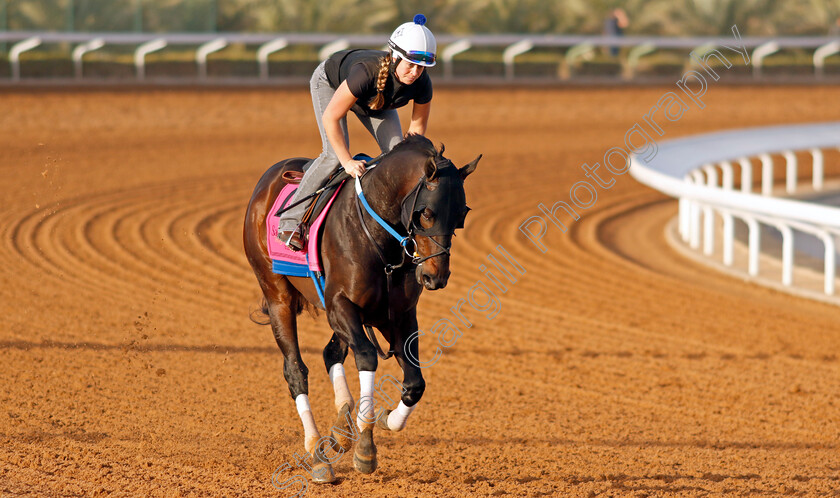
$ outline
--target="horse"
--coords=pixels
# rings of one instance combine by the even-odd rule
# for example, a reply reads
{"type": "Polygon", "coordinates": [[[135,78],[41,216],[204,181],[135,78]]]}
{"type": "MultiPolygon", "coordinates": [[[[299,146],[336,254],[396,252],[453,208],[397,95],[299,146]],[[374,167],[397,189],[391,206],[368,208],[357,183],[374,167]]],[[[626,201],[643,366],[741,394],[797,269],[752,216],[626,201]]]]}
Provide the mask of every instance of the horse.
{"type": "Polygon", "coordinates": [[[409,135],[355,181],[358,192],[346,187],[339,190],[323,226],[320,250],[325,277],[322,303],[312,279],[272,273],[272,261],[267,251],[266,220],[273,201],[283,187],[282,171],[299,158],[280,161],[265,172],[253,191],[246,213],[243,234],[245,252],[263,293],[262,312],[266,314],[276,341],[284,357],[284,376],[304,427],[304,447],[312,465],[307,467],[314,483],[328,483],[336,479],[331,465],[356,442],[353,460],[355,470],[371,474],[378,466],[372,428],[400,432],[425,391],[425,384],[419,362],[416,308],[421,291],[445,288],[450,275],[449,260],[454,230],[462,228],[468,211],[463,182],[475,169],[482,155],[460,168],[444,157],[444,146],[438,150],[425,136],[409,135]],[[321,437],[310,408],[308,393],[308,369],[300,355],[296,318],[306,306],[324,310],[333,333],[322,354],[335,394],[336,419],[329,437],[321,437]],[[388,358],[392,353],[403,372],[402,396],[398,408],[374,413],[373,393],[378,357],[388,358]],[[353,421],[354,401],[347,384],[343,363],[350,347],[353,352],[360,381],[359,404],[353,421]],[[388,355],[383,354],[371,326],[376,328],[391,348],[388,355]],[[328,458],[326,448],[330,448],[337,453],[328,458]]]}

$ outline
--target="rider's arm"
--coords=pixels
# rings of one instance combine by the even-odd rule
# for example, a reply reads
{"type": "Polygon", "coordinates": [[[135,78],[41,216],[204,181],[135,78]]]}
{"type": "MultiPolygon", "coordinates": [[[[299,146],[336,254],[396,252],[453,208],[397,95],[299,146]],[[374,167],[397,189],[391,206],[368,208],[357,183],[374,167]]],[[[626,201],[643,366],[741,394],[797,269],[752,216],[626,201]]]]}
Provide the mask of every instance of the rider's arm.
{"type": "Polygon", "coordinates": [[[413,105],[412,115],[410,125],[407,134],[414,134],[425,135],[426,130],[430,113],[431,101],[424,104],[419,104],[415,102],[413,105]]]}
{"type": "Polygon", "coordinates": [[[344,118],[355,103],[357,99],[352,93],[345,81],[341,83],[326,108],[322,117],[323,126],[328,139],[340,162],[349,175],[356,177],[361,174],[365,169],[362,161],[353,160],[340,125],[340,120],[344,118]]]}

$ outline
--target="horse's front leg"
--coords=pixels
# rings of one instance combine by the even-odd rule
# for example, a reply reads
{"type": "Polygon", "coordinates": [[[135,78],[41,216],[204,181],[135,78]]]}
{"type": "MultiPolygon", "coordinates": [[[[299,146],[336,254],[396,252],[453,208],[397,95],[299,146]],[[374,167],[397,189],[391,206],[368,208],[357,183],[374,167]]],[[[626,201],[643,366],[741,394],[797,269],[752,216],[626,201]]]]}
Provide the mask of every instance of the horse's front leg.
{"type": "Polygon", "coordinates": [[[364,334],[359,308],[345,297],[339,295],[333,298],[331,305],[327,306],[329,323],[335,332],[345,338],[353,351],[360,381],[360,392],[357,411],[356,423],[360,432],[353,459],[356,470],[363,473],[371,473],[377,469],[376,447],[373,441],[373,429],[375,421],[374,393],[375,385],[375,372],[378,365],[378,358],[374,347],[364,334]]]}
{"type": "Polygon", "coordinates": [[[395,356],[404,374],[401,400],[397,407],[393,410],[383,408],[377,416],[377,428],[397,432],[402,430],[406,425],[408,417],[415,409],[425,390],[425,382],[423,378],[421,364],[419,358],[418,337],[413,333],[418,330],[416,315],[416,310],[411,310],[393,332],[395,356]]]}
{"type": "Polygon", "coordinates": [[[334,442],[333,450],[340,453],[349,451],[354,441],[358,440],[358,431],[354,428],[355,423],[352,416],[355,403],[348,386],[343,363],[348,353],[348,342],[343,339],[335,332],[323,352],[324,363],[334,390],[334,400],[337,416],[331,432],[331,437],[334,442]]]}

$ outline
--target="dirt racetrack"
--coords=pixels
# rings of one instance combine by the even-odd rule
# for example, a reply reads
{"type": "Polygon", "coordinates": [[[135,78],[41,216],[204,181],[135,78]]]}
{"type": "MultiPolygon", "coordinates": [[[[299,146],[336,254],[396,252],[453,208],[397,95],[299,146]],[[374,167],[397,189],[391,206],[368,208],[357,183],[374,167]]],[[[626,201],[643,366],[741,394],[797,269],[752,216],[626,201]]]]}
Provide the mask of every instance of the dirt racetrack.
{"type": "MultiPolygon", "coordinates": [[[[483,276],[478,267],[501,244],[527,271],[497,299],[501,307],[493,320],[470,310],[473,326],[425,372],[428,389],[404,432],[376,435],[381,468],[368,477],[355,473],[348,455],[335,464],[339,484],[308,489],[307,496],[556,496],[837,495],[840,485],[840,310],[716,274],[679,256],[666,246],[662,229],[676,211],[676,203],[622,175],[565,235],[550,225],[544,255],[518,231],[518,225],[539,212],[537,204],[568,200],[569,186],[584,179],[580,164],[599,162],[671,87],[436,89],[429,135],[460,166],[482,152],[485,157],[466,184],[471,213],[455,242],[450,286],[420,298],[420,327],[430,327],[483,276]]],[[[283,157],[318,154],[318,136],[306,90],[203,90],[29,91],[4,89],[0,95],[0,167],[3,189],[0,211],[0,495],[196,495],[289,496],[271,486],[272,472],[302,452],[302,428],[282,375],[282,358],[269,329],[250,323],[247,313],[259,303],[259,289],[242,252],[241,227],[245,205],[262,170],[283,157]]],[[[703,110],[693,105],[679,121],[667,123],[665,138],[725,128],[840,119],[840,87],[730,87],[709,85],[703,110]]],[[[323,432],[332,422],[332,392],[319,352],[330,336],[324,316],[301,315],[300,332],[315,416],[323,432]]],[[[374,151],[373,143],[352,119],[353,150],[374,151]]],[[[346,363],[352,392],[359,395],[353,359],[346,363]]],[[[829,175],[840,172],[838,156],[826,156],[829,175]]],[[[402,378],[391,359],[378,370],[402,378]]],[[[425,336],[420,347],[428,359],[433,341],[425,336]]],[[[304,471],[280,472],[281,480],[304,471]]]]}

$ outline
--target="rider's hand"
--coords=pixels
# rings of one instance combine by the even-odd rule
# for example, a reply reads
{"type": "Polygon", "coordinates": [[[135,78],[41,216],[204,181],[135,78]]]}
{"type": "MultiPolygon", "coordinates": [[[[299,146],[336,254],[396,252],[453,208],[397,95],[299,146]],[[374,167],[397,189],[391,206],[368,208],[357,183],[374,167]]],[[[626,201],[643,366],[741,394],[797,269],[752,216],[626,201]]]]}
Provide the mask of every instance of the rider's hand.
{"type": "Polygon", "coordinates": [[[357,177],[362,175],[365,171],[365,166],[364,161],[351,159],[343,165],[344,170],[352,177],[357,177]]]}

